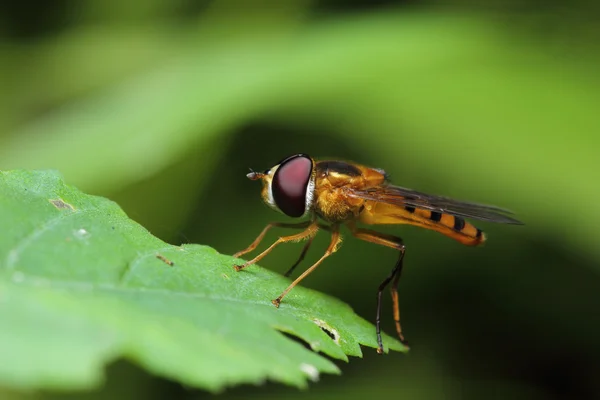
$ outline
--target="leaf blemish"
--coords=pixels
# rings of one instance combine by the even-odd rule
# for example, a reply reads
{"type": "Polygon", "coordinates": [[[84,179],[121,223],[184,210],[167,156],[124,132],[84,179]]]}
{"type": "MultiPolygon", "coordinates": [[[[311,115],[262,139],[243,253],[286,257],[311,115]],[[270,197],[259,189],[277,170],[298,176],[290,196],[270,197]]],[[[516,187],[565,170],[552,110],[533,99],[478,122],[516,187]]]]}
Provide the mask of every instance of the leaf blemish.
{"type": "Polygon", "coordinates": [[[339,332],[324,321],[316,318],[312,320],[316,324],[338,345],[340,345],[340,337],[339,332]]]}
{"type": "Polygon", "coordinates": [[[309,378],[311,381],[316,382],[319,380],[319,373],[318,369],[314,366],[310,364],[305,363],[301,363],[303,364],[300,364],[300,370],[306,374],[309,378]]]}
{"type": "Polygon", "coordinates": [[[57,209],[67,209],[73,211],[76,209],[70,204],[68,203],[59,198],[57,199],[50,199],[49,202],[54,205],[57,209]]]}
{"type": "Polygon", "coordinates": [[[222,276],[224,279],[230,279],[230,278],[227,274],[223,273],[222,276]]]}
{"type": "Polygon", "coordinates": [[[159,253],[157,255],[156,253],[156,258],[162,261],[166,264],[170,266],[174,266],[175,264],[174,262],[168,259],[159,253]]]}
{"type": "Polygon", "coordinates": [[[77,229],[79,230],[74,231],[74,235],[76,238],[83,239],[87,239],[88,235],[89,237],[89,232],[85,229],[83,228],[77,229]]]}

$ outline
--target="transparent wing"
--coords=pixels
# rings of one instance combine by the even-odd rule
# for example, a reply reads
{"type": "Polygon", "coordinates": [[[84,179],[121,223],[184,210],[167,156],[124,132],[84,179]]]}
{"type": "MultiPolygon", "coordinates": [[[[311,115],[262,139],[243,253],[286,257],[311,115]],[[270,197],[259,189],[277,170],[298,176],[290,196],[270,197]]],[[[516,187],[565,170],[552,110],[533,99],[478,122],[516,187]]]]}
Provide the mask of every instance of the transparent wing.
{"type": "Polygon", "coordinates": [[[435,212],[444,213],[456,216],[498,223],[523,225],[521,221],[511,217],[512,213],[508,210],[494,206],[461,201],[439,196],[427,194],[410,189],[392,185],[384,186],[366,189],[354,189],[349,187],[345,188],[346,194],[351,197],[400,206],[406,206],[423,209],[435,212]]]}

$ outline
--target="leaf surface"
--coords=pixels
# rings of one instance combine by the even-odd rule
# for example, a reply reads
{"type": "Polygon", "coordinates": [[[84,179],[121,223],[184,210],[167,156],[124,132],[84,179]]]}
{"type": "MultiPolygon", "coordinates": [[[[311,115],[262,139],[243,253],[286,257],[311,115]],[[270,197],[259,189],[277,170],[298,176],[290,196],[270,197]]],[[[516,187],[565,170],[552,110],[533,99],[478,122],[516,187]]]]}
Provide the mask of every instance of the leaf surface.
{"type": "MultiPolygon", "coordinates": [[[[281,276],[254,265],[238,273],[233,270],[234,258],[220,254],[210,247],[198,245],[173,246],[161,241],[129,218],[115,203],[104,198],[87,195],[65,184],[57,173],[50,171],[0,171],[0,223],[4,228],[0,241],[0,357],[0,384],[14,387],[70,389],[90,388],[101,384],[105,365],[123,356],[153,373],[196,387],[216,391],[233,384],[262,382],[268,379],[302,387],[321,373],[339,373],[337,366],[324,355],[345,361],[348,355],[361,356],[360,344],[376,348],[375,327],[355,314],[345,303],[314,291],[300,287],[295,288],[277,309],[270,303],[290,282],[281,276]],[[312,351],[281,332],[300,338],[309,344],[312,351]]],[[[406,350],[398,341],[386,336],[383,341],[393,349],[406,350]]]]}

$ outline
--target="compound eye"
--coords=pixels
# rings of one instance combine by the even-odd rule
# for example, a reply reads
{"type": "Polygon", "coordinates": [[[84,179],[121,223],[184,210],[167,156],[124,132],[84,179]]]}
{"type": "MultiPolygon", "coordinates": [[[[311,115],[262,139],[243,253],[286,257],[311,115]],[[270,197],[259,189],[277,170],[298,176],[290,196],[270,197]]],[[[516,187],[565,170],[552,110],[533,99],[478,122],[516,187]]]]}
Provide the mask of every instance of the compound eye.
{"type": "Polygon", "coordinates": [[[277,207],[285,214],[291,217],[301,217],[305,212],[307,191],[311,177],[313,165],[311,158],[305,155],[294,155],[282,161],[275,172],[272,182],[272,189],[273,199],[277,207]]]}

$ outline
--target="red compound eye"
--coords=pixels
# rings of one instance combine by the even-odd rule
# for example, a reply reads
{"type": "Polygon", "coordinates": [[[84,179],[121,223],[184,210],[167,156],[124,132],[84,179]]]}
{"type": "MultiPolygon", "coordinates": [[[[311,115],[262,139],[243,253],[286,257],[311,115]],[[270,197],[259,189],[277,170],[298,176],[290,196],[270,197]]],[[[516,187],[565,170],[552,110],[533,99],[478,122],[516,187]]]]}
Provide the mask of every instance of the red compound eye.
{"type": "Polygon", "coordinates": [[[313,167],[313,162],[309,156],[303,154],[299,154],[287,158],[280,163],[274,175],[272,182],[272,192],[274,201],[277,207],[285,214],[291,217],[301,217],[305,212],[307,191],[311,176],[313,167]]]}

